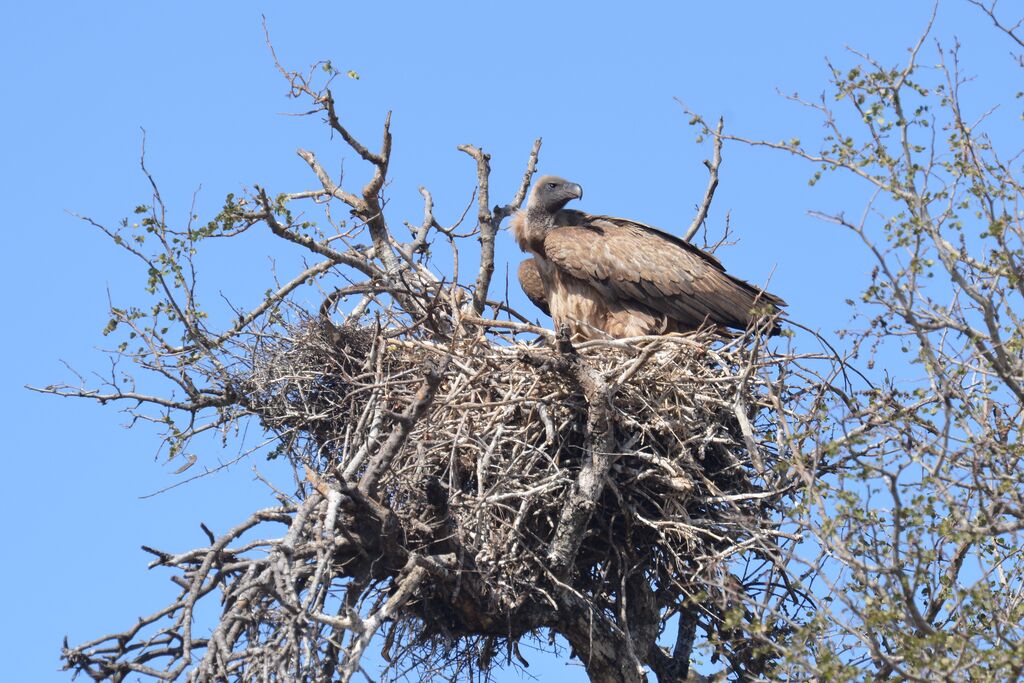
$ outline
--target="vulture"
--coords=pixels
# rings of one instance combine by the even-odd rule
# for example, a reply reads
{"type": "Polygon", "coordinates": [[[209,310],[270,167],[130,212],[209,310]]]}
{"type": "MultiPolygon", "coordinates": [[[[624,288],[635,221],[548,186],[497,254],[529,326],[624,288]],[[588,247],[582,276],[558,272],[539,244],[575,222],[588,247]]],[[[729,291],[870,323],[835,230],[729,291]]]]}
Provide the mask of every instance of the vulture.
{"type": "MultiPolygon", "coordinates": [[[[777,313],[785,301],[729,274],[715,257],[668,233],[634,221],[563,208],[567,203],[584,195],[581,186],[558,177],[544,176],[535,183],[525,209],[514,214],[510,227],[521,249],[532,256],[520,264],[518,274],[523,291],[538,307],[550,314],[557,329],[566,324],[573,339],[615,338],[689,331],[708,326],[745,329],[759,318],[777,313]]],[[[777,324],[769,332],[778,333],[777,324]]]]}

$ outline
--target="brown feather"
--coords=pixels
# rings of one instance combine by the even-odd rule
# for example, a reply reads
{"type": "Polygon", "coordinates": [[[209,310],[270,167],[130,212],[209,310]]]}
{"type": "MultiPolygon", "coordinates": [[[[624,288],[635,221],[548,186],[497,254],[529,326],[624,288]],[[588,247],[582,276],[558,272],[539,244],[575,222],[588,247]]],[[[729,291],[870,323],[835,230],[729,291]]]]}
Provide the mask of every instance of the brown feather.
{"type": "Polygon", "coordinates": [[[684,241],[650,227],[623,219],[564,211],[572,224],[549,231],[544,242],[544,253],[554,266],[586,282],[605,299],[629,299],[672,318],[679,329],[693,329],[708,323],[739,328],[747,328],[756,309],[762,305],[773,309],[785,305],[782,300],[728,274],[717,260],[684,241]]]}
{"type": "Polygon", "coordinates": [[[545,292],[544,283],[534,257],[523,261],[519,264],[518,271],[518,278],[522,289],[532,303],[549,316],[550,312],[548,305],[545,292]]]}

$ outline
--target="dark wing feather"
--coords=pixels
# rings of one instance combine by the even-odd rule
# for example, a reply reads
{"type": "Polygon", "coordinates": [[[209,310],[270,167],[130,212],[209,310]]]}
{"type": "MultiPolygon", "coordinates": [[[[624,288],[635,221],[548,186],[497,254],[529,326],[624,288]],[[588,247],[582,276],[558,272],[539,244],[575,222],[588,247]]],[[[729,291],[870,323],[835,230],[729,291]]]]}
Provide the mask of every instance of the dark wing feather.
{"type": "Polygon", "coordinates": [[[531,302],[544,312],[545,314],[550,315],[542,278],[534,258],[530,258],[521,262],[518,268],[518,277],[521,287],[531,302]]]}
{"type": "Polygon", "coordinates": [[[546,236],[544,244],[545,254],[555,265],[598,289],[603,295],[615,299],[630,299],[670,316],[686,327],[696,327],[708,321],[732,327],[747,327],[756,304],[769,304],[773,307],[786,305],[782,300],[728,274],[716,259],[683,240],[648,226],[623,219],[565,210],[559,218],[559,225],[546,236]]]}
{"type": "Polygon", "coordinates": [[[583,226],[604,227],[613,226],[632,227],[668,241],[685,250],[705,261],[711,266],[721,271],[725,271],[724,267],[717,258],[681,238],[657,228],[641,223],[627,219],[602,215],[595,215],[575,210],[566,209],[558,212],[555,219],[556,225],[567,226],[583,226]]]}

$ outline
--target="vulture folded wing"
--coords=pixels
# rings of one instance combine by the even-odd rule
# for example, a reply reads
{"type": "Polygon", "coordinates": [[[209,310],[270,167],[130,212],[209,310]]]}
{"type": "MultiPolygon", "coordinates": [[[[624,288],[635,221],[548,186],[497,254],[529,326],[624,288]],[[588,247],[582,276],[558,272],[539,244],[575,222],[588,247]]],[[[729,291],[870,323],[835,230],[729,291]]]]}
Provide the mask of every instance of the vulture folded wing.
{"type": "Polygon", "coordinates": [[[544,248],[548,259],[569,274],[591,285],[604,296],[614,300],[633,300],[673,318],[684,328],[695,328],[707,322],[745,329],[751,318],[751,312],[759,304],[784,305],[783,301],[727,274],[717,260],[681,239],[645,225],[623,219],[570,212],[576,215],[575,224],[556,228],[545,237],[544,248]]]}
{"type": "Polygon", "coordinates": [[[540,272],[534,259],[530,258],[521,262],[518,268],[518,278],[522,289],[527,296],[535,306],[542,310],[545,314],[550,315],[544,287],[540,272]]]}

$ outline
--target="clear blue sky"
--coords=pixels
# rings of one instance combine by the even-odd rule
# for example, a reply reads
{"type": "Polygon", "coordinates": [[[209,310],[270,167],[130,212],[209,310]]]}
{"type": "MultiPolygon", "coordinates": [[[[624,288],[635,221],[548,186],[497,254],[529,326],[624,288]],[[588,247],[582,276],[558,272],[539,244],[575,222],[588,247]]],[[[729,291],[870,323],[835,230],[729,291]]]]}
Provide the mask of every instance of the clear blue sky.
{"type": "MultiPolygon", "coordinates": [[[[0,484],[6,532],[0,569],[5,595],[3,658],[7,680],[67,680],[57,667],[62,636],[76,643],[122,627],[159,606],[172,587],[162,572],[146,572],[141,543],[178,551],[201,543],[200,520],[219,531],[271,497],[253,477],[253,466],[288,486],[283,470],[253,461],[154,498],[139,497],[176,482],[173,465],[156,456],[154,431],[121,429],[124,418],[111,408],[32,394],[21,387],[72,379],[61,359],[83,372],[109,369],[101,347],[108,292],[119,303],[139,302],[137,266],[68,210],[112,224],[150,196],[137,166],[142,126],[148,133],[147,159],[169,206],[182,216],[199,186],[198,213],[208,216],[225,194],[258,182],[275,193],[314,186],[295,148],[312,147],[334,168],[344,160],[352,183],[360,177],[359,163],[314,121],[280,115],[301,110],[270,62],[260,23],[264,12],[281,61],[296,69],[325,58],[362,76],[336,87],[341,113],[353,132],[375,143],[385,111],[393,109],[394,157],[389,209],[393,225],[420,218],[419,184],[432,189],[442,223],[461,213],[473,185],[473,165],[455,146],[473,142],[492,154],[494,201],[508,200],[534,137],[544,136],[540,170],[569,177],[586,187],[585,210],[627,216],[674,231],[688,224],[706,183],[705,156],[674,97],[711,117],[724,115],[729,130],[756,137],[813,139],[821,130],[814,118],[781,100],[775,89],[813,96],[825,88],[825,55],[845,63],[844,45],[853,45],[895,64],[926,23],[931,1],[650,3],[632,2],[551,3],[529,0],[515,3],[117,3],[7,3],[0,31],[4,98],[0,191],[7,214],[2,250],[5,303],[2,376],[5,468],[0,484]]],[[[728,209],[741,244],[718,253],[732,272],[757,283],[772,277],[772,290],[789,300],[792,317],[826,331],[841,327],[850,315],[842,300],[856,295],[869,267],[850,236],[806,216],[807,209],[860,211],[862,196],[833,181],[808,189],[810,169],[785,157],[728,146],[710,225],[719,227],[728,209]]],[[[947,42],[958,35],[978,100],[1002,98],[1012,77],[1007,45],[965,1],[946,0],[933,35],[947,42]]],[[[266,289],[270,253],[259,246],[226,247],[206,260],[218,287],[244,305],[266,289]]],[[[582,680],[580,669],[538,658],[530,670],[544,680],[554,674],[582,680]]],[[[235,449],[200,453],[207,466],[233,458],[235,449]]],[[[504,236],[501,259],[517,263],[518,253],[504,236]]]]}

